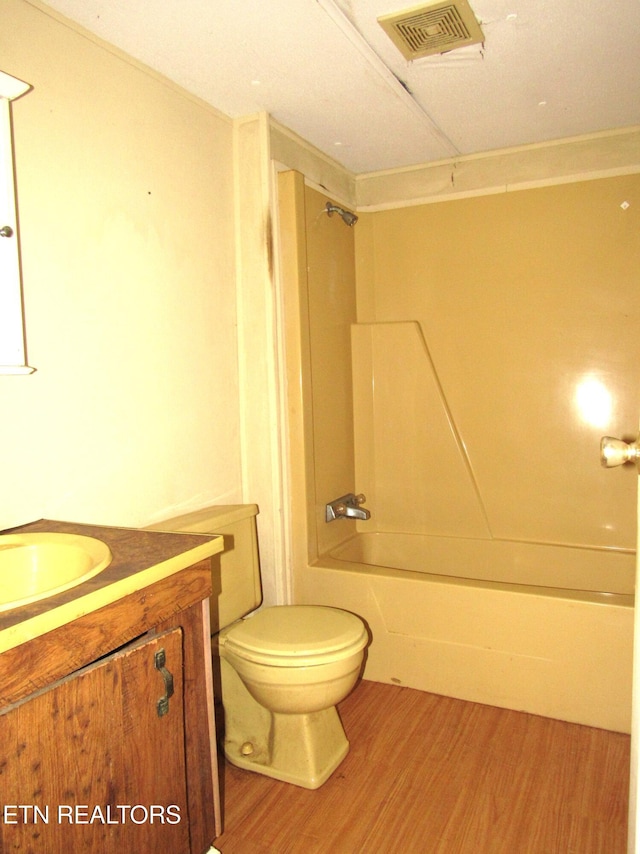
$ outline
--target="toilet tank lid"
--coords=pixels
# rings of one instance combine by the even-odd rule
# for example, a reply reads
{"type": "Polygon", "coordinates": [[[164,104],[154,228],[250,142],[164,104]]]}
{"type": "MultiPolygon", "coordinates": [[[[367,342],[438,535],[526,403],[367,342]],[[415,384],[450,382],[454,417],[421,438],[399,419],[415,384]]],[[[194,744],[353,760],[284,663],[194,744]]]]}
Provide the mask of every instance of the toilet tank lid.
{"type": "Polygon", "coordinates": [[[148,530],[172,531],[206,533],[217,533],[217,531],[245,518],[255,517],[259,512],[257,504],[233,504],[229,505],[212,505],[186,514],[161,521],[147,527],[148,530]]]}
{"type": "Polygon", "coordinates": [[[228,650],[253,661],[277,664],[281,666],[300,666],[321,663],[322,658],[346,657],[363,649],[369,640],[365,625],[360,618],[344,610],[323,606],[289,605],[269,607],[257,612],[252,616],[235,624],[221,639],[228,650]]]}

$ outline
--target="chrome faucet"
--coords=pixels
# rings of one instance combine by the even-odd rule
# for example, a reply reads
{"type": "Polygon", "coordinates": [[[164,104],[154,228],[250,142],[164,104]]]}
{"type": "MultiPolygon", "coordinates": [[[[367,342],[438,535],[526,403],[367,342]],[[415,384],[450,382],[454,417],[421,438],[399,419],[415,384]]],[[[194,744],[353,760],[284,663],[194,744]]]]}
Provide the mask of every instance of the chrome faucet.
{"type": "Polygon", "coordinates": [[[326,505],[325,521],[330,522],[339,518],[350,518],[364,520],[368,520],[371,514],[369,510],[361,506],[366,501],[366,497],[362,494],[357,495],[350,493],[339,498],[331,502],[326,505]]]}

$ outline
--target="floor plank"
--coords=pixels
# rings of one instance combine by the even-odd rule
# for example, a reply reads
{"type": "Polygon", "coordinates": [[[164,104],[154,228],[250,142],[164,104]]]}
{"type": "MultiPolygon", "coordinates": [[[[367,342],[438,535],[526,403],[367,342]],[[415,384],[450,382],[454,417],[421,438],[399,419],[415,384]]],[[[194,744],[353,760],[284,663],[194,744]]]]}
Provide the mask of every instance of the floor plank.
{"type": "Polygon", "coordinates": [[[225,854],[354,854],[369,852],[384,854],[528,854],[625,854],[629,757],[629,736],[507,710],[474,704],[404,688],[365,681],[340,706],[340,713],[351,744],[350,753],[329,781],[317,791],[309,791],[226,765],[223,785],[225,830],[215,845],[225,854]]]}

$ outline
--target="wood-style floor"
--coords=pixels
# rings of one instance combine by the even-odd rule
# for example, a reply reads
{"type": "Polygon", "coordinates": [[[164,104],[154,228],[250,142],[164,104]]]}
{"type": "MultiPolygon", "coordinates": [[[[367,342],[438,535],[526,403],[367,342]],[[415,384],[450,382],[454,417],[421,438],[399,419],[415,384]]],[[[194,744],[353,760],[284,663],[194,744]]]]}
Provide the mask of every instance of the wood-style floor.
{"type": "Polygon", "coordinates": [[[628,793],[629,736],[433,695],[402,687],[362,682],[338,708],[351,746],[350,753],[328,782],[318,790],[309,791],[226,765],[223,788],[225,829],[215,844],[225,854],[451,854],[625,854],[628,793]]]}

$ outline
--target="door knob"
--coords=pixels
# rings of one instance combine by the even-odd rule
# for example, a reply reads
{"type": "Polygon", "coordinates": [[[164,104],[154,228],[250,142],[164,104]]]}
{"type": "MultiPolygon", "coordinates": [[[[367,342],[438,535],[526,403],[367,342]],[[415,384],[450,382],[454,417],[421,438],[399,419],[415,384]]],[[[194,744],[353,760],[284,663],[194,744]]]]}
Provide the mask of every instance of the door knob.
{"type": "Polygon", "coordinates": [[[600,453],[600,459],[603,466],[609,468],[621,465],[630,462],[635,463],[640,472],[640,449],[637,438],[634,442],[629,443],[613,437],[606,436],[601,438],[600,453]]]}

